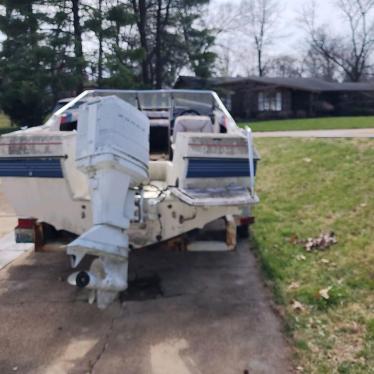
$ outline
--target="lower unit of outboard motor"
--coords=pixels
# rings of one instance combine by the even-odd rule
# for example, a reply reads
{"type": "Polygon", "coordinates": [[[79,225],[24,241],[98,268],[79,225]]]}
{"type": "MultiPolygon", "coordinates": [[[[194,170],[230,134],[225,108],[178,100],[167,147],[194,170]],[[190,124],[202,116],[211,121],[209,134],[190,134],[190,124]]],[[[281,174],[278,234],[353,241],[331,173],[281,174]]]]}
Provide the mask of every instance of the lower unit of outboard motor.
{"type": "Polygon", "coordinates": [[[86,254],[97,256],[89,270],[72,273],[68,279],[69,283],[80,288],[87,288],[91,290],[90,302],[96,300],[99,308],[104,308],[112,302],[120,292],[127,288],[128,256],[129,252],[127,231],[135,210],[135,195],[131,188],[137,186],[148,179],[149,145],[149,119],[134,107],[115,96],[102,97],[83,104],[79,112],[78,123],[76,163],[78,169],[87,175],[89,181],[91,201],[93,216],[93,226],[67,246],[67,252],[71,257],[73,267],[77,267],[86,254]]]}

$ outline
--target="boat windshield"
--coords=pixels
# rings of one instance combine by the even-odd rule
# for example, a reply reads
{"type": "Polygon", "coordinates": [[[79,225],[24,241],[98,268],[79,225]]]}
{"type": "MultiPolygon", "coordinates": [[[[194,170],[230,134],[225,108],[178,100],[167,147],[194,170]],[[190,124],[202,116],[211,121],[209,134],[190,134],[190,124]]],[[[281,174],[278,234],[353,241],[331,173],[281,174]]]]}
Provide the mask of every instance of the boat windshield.
{"type": "Polygon", "coordinates": [[[55,112],[53,116],[60,124],[60,131],[72,131],[77,129],[77,125],[79,113],[79,106],[94,98],[114,95],[134,106],[144,113],[150,121],[150,153],[157,159],[169,159],[172,155],[172,144],[176,139],[177,133],[183,131],[204,132],[214,132],[218,133],[227,132],[237,127],[233,119],[215,92],[211,91],[189,90],[90,90],[83,93],[55,112]]]}
{"type": "Polygon", "coordinates": [[[220,111],[226,118],[228,122],[235,123],[231,116],[215,92],[211,91],[187,90],[91,90],[84,92],[72,100],[67,104],[54,113],[57,115],[62,115],[66,112],[77,109],[77,105],[88,101],[90,98],[115,95],[144,112],[164,111],[169,113],[169,118],[172,119],[182,114],[188,113],[200,115],[205,115],[212,116],[215,111],[220,111]]]}

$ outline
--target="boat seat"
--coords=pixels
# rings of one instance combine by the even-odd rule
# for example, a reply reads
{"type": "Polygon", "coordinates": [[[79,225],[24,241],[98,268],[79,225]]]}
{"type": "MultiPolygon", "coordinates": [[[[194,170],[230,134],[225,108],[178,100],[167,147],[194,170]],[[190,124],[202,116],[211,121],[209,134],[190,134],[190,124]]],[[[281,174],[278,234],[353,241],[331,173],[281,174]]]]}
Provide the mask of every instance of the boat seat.
{"type": "Polygon", "coordinates": [[[195,115],[183,115],[177,117],[175,121],[174,128],[173,141],[175,143],[178,132],[213,133],[214,131],[213,125],[209,116],[195,115]]]}
{"type": "Polygon", "coordinates": [[[142,112],[149,118],[151,127],[154,126],[169,127],[170,125],[170,115],[169,111],[165,110],[146,110],[142,112]]]}
{"type": "Polygon", "coordinates": [[[172,167],[172,163],[169,161],[160,160],[156,161],[150,161],[149,164],[149,175],[151,182],[152,180],[159,181],[167,181],[168,174],[172,167]]]}

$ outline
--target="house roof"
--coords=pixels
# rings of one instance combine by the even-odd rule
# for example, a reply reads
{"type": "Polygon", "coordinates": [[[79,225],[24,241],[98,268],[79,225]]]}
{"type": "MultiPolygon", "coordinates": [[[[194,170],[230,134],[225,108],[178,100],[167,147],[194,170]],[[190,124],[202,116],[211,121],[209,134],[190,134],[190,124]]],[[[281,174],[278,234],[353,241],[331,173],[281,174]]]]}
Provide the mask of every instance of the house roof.
{"type": "MultiPolygon", "coordinates": [[[[212,86],[217,86],[229,81],[231,82],[232,79],[237,79],[235,78],[228,78],[220,77],[208,78],[204,78],[192,76],[186,76],[180,75],[182,76],[179,76],[175,84],[174,85],[175,89],[182,85],[183,86],[187,85],[188,86],[193,86],[197,88],[199,87],[212,86]]],[[[244,78],[239,78],[242,79],[244,78]]]]}
{"type": "Polygon", "coordinates": [[[315,78],[292,78],[270,77],[221,77],[206,79],[196,77],[180,76],[176,83],[176,87],[186,84],[190,86],[200,87],[204,87],[208,86],[212,87],[231,87],[240,84],[250,83],[254,82],[266,85],[271,85],[279,87],[283,87],[300,90],[314,92],[345,92],[374,91],[374,83],[364,82],[345,82],[341,83],[335,82],[330,82],[315,78]]]}

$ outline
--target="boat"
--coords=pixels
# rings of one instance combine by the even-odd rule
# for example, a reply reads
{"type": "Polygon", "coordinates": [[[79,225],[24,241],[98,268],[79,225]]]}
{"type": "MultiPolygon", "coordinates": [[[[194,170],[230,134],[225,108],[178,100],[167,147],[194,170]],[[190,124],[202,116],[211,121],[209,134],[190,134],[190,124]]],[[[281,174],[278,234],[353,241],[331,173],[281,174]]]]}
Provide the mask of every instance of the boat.
{"type": "Polygon", "coordinates": [[[16,235],[18,242],[30,237],[26,235],[38,222],[47,224],[55,230],[73,233],[77,237],[66,247],[73,268],[77,270],[85,255],[96,256],[89,269],[76,271],[69,277],[69,283],[81,288],[90,288],[90,302],[96,301],[99,308],[106,308],[127,286],[127,278],[129,251],[162,243],[177,242],[187,250],[231,250],[235,248],[237,228],[246,228],[253,219],[253,206],[259,202],[255,189],[255,177],[259,156],[253,144],[251,131],[238,126],[216,93],[211,90],[88,90],[71,100],[51,116],[44,125],[19,130],[0,137],[0,173],[2,190],[14,209],[19,220],[16,235]],[[220,242],[200,240],[191,234],[218,220],[225,222],[226,239],[220,242]]]}

